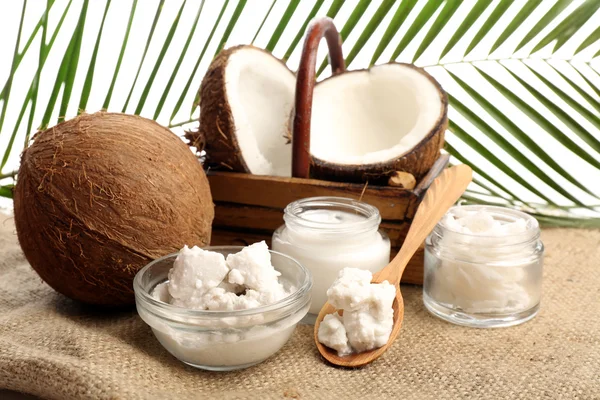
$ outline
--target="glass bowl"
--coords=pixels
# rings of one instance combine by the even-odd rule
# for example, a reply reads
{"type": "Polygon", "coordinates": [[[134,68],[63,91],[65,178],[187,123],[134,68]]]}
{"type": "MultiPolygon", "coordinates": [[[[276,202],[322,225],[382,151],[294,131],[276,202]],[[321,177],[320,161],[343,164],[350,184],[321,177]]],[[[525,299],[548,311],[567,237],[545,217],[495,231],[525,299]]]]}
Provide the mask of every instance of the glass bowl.
{"type": "MultiPolygon", "coordinates": [[[[134,280],[134,286],[136,305],[139,315],[152,329],[156,337],[165,349],[181,361],[196,368],[215,371],[225,371],[241,369],[260,363],[280,350],[291,336],[298,322],[307,314],[311,301],[312,278],[309,271],[294,259],[281,253],[270,251],[272,263],[275,269],[281,273],[280,281],[286,289],[296,288],[290,295],[273,304],[250,309],[231,311],[207,311],[182,308],[157,300],[152,296],[152,292],[157,285],[168,280],[168,274],[178,253],[171,254],[151,262],[137,273],[134,280]]],[[[221,253],[225,256],[242,250],[242,246],[216,246],[203,249],[221,253]]]]}

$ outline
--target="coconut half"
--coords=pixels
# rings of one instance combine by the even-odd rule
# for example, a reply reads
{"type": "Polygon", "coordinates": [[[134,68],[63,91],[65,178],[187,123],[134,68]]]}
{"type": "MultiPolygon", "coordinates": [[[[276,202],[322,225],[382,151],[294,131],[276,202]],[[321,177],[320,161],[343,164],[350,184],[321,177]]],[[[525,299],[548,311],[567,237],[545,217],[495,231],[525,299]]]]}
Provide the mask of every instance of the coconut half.
{"type": "Polygon", "coordinates": [[[208,166],[222,169],[259,175],[291,176],[291,147],[289,138],[286,134],[289,117],[293,107],[295,84],[295,76],[283,62],[264,50],[252,46],[242,45],[222,51],[211,64],[202,82],[200,90],[200,126],[198,132],[189,132],[186,136],[190,141],[190,145],[206,151],[206,162],[208,166]]]}
{"type": "Polygon", "coordinates": [[[396,171],[405,171],[413,175],[418,180],[427,173],[437,158],[444,141],[444,135],[447,125],[447,96],[435,79],[422,69],[409,64],[389,63],[366,70],[349,71],[329,78],[315,85],[313,98],[310,140],[310,151],[311,157],[310,176],[321,179],[344,181],[368,181],[376,182],[390,176],[396,171]]]}

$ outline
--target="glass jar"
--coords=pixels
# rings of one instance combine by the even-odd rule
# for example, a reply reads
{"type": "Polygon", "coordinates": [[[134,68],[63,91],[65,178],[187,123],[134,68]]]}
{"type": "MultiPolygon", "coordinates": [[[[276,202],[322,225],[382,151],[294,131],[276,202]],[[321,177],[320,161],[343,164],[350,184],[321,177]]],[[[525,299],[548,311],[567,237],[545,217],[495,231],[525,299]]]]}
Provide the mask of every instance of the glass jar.
{"type": "Polygon", "coordinates": [[[390,253],[390,241],[386,233],[378,230],[381,219],[378,209],[368,204],[347,198],[335,197],[313,197],[299,200],[289,204],[284,211],[284,224],[273,233],[272,249],[294,258],[310,270],[313,277],[312,303],[308,313],[312,315],[305,321],[312,322],[327,300],[327,290],[338,276],[338,272],[346,267],[359,268],[377,272],[389,263],[390,253]]]}
{"type": "Polygon", "coordinates": [[[448,213],[473,211],[487,213],[502,224],[523,220],[521,229],[513,231],[507,229],[492,235],[469,234],[457,231],[448,225],[445,218],[440,221],[426,240],[424,270],[423,300],[426,307],[433,314],[452,323],[474,327],[499,327],[517,325],[534,317],[538,312],[541,294],[544,247],[540,239],[540,229],[536,219],[522,212],[502,207],[474,205],[453,207],[448,213]]]}

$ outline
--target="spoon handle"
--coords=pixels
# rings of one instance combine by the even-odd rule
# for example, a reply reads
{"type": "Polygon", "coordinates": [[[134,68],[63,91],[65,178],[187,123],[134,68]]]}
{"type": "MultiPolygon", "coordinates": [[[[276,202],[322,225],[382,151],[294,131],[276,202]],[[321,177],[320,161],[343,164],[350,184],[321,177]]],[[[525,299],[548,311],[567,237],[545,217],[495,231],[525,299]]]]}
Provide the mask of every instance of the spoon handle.
{"type": "Polygon", "coordinates": [[[472,169],[466,165],[458,165],[444,170],[431,184],[417,210],[408,233],[399,252],[388,266],[375,275],[374,281],[379,282],[386,280],[399,284],[403,272],[409,261],[431,231],[448,210],[460,197],[464,192],[472,179],[472,169]]]}

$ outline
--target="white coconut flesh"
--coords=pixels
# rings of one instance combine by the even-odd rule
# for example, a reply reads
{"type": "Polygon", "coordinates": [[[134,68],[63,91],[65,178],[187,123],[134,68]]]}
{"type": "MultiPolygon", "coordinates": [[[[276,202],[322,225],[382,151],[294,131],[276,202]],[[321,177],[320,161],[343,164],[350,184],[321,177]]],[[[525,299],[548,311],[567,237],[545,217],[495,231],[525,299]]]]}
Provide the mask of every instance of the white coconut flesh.
{"type": "Polygon", "coordinates": [[[311,141],[310,152],[315,157],[333,164],[355,164],[360,165],[384,162],[401,157],[421,142],[436,124],[443,110],[441,96],[437,87],[425,76],[412,68],[399,64],[387,64],[374,67],[369,70],[346,73],[324,81],[316,85],[314,92],[311,125],[311,141]]]}
{"type": "Polygon", "coordinates": [[[229,58],[225,72],[227,96],[236,129],[236,135],[243,159],[252,174],[263,175],[291,176],[291,146],[285,136],[286,127],[293,106],[295,86],[295,75],[278,60],[266,52],[252,48],[246,48],[235,51],[229,58]]]}

